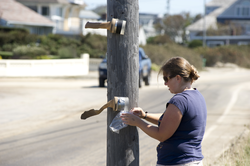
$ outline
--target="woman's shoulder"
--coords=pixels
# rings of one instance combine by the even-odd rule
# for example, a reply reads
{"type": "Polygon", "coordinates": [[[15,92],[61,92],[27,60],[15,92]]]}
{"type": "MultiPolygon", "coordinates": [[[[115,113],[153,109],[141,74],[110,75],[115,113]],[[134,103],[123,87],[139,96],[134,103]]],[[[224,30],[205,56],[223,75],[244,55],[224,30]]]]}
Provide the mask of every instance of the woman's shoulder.
{"type": "Polygon", "coordinates": [[[192,90],[186,90],[180,93],[175,94],[170,100],[182,100],[180,101],[186,100],[192,96],[196,96],[198,94],[199,96],[200,92],[195,88],[192,90]]]}

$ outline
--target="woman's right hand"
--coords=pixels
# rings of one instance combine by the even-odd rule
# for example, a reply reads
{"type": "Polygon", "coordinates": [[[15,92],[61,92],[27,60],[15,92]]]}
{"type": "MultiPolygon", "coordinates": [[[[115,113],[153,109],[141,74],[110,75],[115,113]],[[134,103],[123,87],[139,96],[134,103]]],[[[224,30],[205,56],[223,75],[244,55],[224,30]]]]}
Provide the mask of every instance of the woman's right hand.
{"type": "Polygon", "coordinates": [[[142,108],[138,107],[134,107],[136,108],[131,109],[131,112],[135,115],[141,118],[145,117],[145,113],[142,108]]]}

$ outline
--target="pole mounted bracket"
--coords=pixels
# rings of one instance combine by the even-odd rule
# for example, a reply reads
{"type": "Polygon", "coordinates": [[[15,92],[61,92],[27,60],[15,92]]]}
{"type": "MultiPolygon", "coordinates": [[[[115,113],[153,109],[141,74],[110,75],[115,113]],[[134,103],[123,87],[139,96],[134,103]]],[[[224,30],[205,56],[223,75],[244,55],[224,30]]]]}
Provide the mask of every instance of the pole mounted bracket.
{"type": "Polygon", "coordinates": [[[126,21],[117,19],[116,18],[112,18],[112,20],[108,22],[87,22],[85,26],[85,28],[102,29],[106,29],[110,31],[112,33],[121,34],[119,35],[124,35],[126,25],[126,21]]]}
{"type": "Polygon", "coordinates": [[[81,119],[85,120],[86,119],[92,116],[98,115],[99,114],[105,109],[109,107],[113,109],[113,111],[119,111],[124,109],[124,107],[129,105],[129,101],[128,97],[114,97],[114,98],[101,107],[99,110],[92,109],[87,111],[84,111],[81,116],[81,119]]]}

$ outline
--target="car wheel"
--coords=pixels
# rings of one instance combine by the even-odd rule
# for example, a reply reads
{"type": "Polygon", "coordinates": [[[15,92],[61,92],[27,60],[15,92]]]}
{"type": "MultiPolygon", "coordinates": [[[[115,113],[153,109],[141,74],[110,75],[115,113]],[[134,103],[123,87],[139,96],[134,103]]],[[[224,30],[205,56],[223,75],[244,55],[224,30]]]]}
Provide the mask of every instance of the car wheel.
{"type": "Polygon", "coordinates": [[[99,87],[104,87],[105,81],[105,79],[103,78],[99,78],[99,87]]]}
{"type": "Polygon", "coordinates": [[[139,75],[139,88],[141,88],[143,84],[143,79],[142,75],[139,75]]]}
{"type": "Polygon", "coordinates": [[[148,86],[150,85],[151,75],[150,73],[145,79],[145,85],[148,86]]]}

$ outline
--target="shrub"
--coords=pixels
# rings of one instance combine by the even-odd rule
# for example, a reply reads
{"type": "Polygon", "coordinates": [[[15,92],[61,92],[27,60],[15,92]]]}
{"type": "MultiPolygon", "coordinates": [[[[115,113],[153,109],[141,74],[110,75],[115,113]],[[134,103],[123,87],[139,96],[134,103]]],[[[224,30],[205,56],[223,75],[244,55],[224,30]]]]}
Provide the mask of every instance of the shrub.
{"type": "Polygon", "coordinates": [[[35,59],[37,56],[46,55],[47,53],[48,52],[44,49],[40,47],[32,46],[19,46],[17,47],[13,50],[14,56],[13,58],[28,59],[35,59]]]}
{"type": "Polygon", "coordinates": [[[98,56],[106,54],[107,50],[107,37],[99,35],[93,34],[88,34],[85,36],[81,36],[81,40],[80,38],[81,43],[85,46],[82,47],[82,52],[87,52],[89,53],[91,58],[96,57],[100,57],[98,56]]]}
{"type": "Polygon", "coordinates": [[[196,52],[185,47],[175,44],[167,44],[165,45],[160,46],[156,45],[150,45],[142,46],[145,52],[151,59],[152,63],[156,63],[155,64],[160,66],[163,65],[164,62],[173,57],[181,56],[182,57],[186,59],[199,70],[202,69],[203,61],[202,62],[202,57],[196,52]]]}
{"type": "Polygon", "coordinates": [[[4,51],[0,51],[0,56],[1,58],[0,59],[8,59],[13,56],[13,53],[12,52],[4,51]]]}
{"type": "Polygon", "coordinates": [[[6,44],[2,46],[2,50],[5,51],[12,51],[13,47],[12,44],[6,44]]]}
{"type": "Polygon", "coordinates": [[[201,47],[203,44],[204,43],[200,40],[194,40],[190,42],[189,41],[188,47],[191,48],[201,47]]]}
{"type": "Polygon", "coordinates": [[[231,45],[227,46],[223,46],[211,48],[205,47],[207,48],[201,48],[203,47],[197,48],[195,50],[197,53],[202,55],[206,60],[206,65],[209,66],[213,66],[217,63],[215,62],[229,63],[233,63],[238,65],[239,66],[247,68],[250,68],[250,47],[248,46],[244,46],[231,45]]]}
{"type": "Polygon", "coordinates": [[[39,55],[41,56],[36,56],[36,59],[58,59],[59,57],[58,56],[46,55],[39,55]]]}
{"type": "Polygon", "coordinates": [[[151,69],[154,71],[159,71],[160,70],[160,66],[155,64],[156,63],[152,63],[151,69]]]}
{"type": "Polygon", "coordinates": [[[60,58],[61,59],[76,58],[77,57],[76,52],[76,50],[70,47],[62,47],[64,48],[60,48],[58,51],[58,55],[60,58]]]}
{"type": "Polygon", "coordinates": [[[13,30],[15,31],[10,31],[6,33],[7,32],[0,32],[0,45],[11,44],[13,44],[14,43],[23,45],[28,44],[34,42],[36,42],[38,37],[37,35],[31,34],[30,35],[27,31],[23,31],[13,30]]]}
{"type": "Polygon", "coordinates": [[[98,35],[89,34],[85,36],[79,36],[78,38],[74,38],[66,37],[61,35],[53,34],[38,36],[40,35],[29,34],[28,30],[22,29],[22,30],[11,28],[3,29],[2,30],[0,26],[0,50],[5,51],[10,51],[14,52],[13,58],[36,58],[36,56],[45,55],[53,55],[57,56],[61,58],[74,58],[79,57],[83,53],[89,53],[91,58],[96,58],[106,53],[107,51],[107,37],[98,35]],[[38,52],[33,55],[29,54],[30,52],[35,51],[35,46],[39,46],[38,52]],[[29,45],[31,46],[28,51],[24,45],[29,45]],[[46,50],[46,54],[41,54],[41,50],[46,50]]]}
{"type": "Polygon", "coordinates": [[[160,36],[150,37],[147,39],[147,44],[154,44],[159,45],[167,43],[173,43],[170,38],[166,35],[158,35],[160,36]]]}

